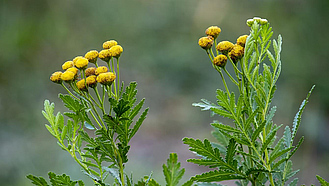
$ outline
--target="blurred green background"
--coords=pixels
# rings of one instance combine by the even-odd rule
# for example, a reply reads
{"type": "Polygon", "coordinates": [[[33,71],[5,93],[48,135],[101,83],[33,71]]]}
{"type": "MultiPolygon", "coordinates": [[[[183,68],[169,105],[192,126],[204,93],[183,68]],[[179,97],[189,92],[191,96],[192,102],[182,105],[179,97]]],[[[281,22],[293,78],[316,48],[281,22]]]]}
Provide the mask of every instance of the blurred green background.
{"type": "Polygon", "coordinates": [[[187,0],[137,0],[125,1],[103,0],[55,0],[0,0],[0,167],[0,183],[4,186],[31,185],[25,177],[29,173],[45,177],[48,171],[68,174],[74,179],[88,179],[80,170],[71,157],[57,146],[56,141],[48,132],[44,126],[46,120],[42,117],[43,101],[47,99],[56,103],[56,111],[65,111],[56,94],[66,92],[59,86],[50,82],[49,77],[54,71],[60,70],[62,63],[86,52],[91,49],[100,50],[103,42],[110,39],[116,39],[124,48],[120,68],[123,81],[138,81],[139,99],[146,97],[146,106],[151,108],[147,119],[133,140],[129,154],[130,159],[126,169],[128,173],[133,172],[135,181],[143,175],[149,175],[153,170],[153,175],[160,183],[164,183],[161,167],[171,152],[177,152],[183,167],[187,168],[185,180],[190,176],[208,169],[184,162],[190,157],[195,157],[180,140],[185,136],[203,139],[210,136],[212,119],[223,119],[219,117],[211,118],[209,112],[201,112],[199,108],[195,108],[190,105],[204,97],[215,102],[215,90],[222,87],[220,78],[211,65],[206,53],[197,44],[199,37],[204,36],[204,31],[208,26],[217,25],[223,29],[218,40],[229,40],[234,42],[239,35],[248,34],[249,30],[245,23],[247,19],[256,16],[268,19],[273,27],[275,39],[279,33],[283,35],[283,49],[282,56],[283,68],[273,105],[279,106],[274,121],[279,124],[292,125],[293,118],[300,104],[313,84],[316,88],[304,113],[299,134],[305,136],[305,142],[293,158],[294,169],[302,169],[297,175],[300,179],[299,184],[317,184],[314,175],[318,174],[329,181],[329,72],[329,46],[329,0],[267,0],[263,1],[187,0]]]}

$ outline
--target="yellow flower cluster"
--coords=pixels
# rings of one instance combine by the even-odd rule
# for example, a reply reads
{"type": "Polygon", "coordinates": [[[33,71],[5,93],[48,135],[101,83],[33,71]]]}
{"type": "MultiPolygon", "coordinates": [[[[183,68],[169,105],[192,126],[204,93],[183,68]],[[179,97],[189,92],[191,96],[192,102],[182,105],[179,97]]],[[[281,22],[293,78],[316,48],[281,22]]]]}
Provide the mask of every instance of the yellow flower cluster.
{"type": "Polygon", "coordinates": [[[211,26],[207,28],[205,32],[208,35],[205,37],[201,37],[198,42],[199,46],[207,51],[207,53],[212,59],[213,64],[216,66],[224,68],[226,64],[228,57],[235,63],[237,63],[239,59],[243,57],[244,53],[244,49],[248,35],[243,35],[237,38],[236,44],[231,43],[233,42],[227,41],[222,41],[217,44],[218,43],[215,43],[218,56],[214,56],[211,48],[214,44],[215,39],[216,39],[221,31],[220,27],[215,26],[211,26]],[[210,55],[211,53],[212,57],[210,55]]]}
{"type": "Polygon", "coordinates": [[[101,51],[93,50],[89,51],[83,56],[78,56],[71,60],[67,61],[63,63],[62,68],[65,72],[57,71],[51,75],[50,80],[55,83],[62,84],[65,82],[69,84],[73,89],[83,91],[87,91],[88,87],[95,88],[98,83],[105,85],[110,85],[116,80],[116,76],[113,68],[110,73],[107,66],[102,66],[98,66],[97,61],[98,58],[102,60],[107,62],[108,66],[111,59],[113,64],[114,57],[116,58],[118,64],[118,58],[122,55],[123,50],[122,46],[118,45],[118,42],[114,40],[110,40],[103,43],[101,51]],[[89,66],[90,64],[95,66],[89,66]]]}

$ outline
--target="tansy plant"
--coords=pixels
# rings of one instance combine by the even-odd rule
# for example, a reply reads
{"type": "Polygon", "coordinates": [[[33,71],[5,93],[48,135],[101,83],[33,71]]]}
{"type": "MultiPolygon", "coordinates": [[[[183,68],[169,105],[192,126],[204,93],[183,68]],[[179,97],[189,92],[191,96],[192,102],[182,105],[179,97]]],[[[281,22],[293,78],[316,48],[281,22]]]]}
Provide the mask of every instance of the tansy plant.
{"type": "MultiPolygon", "coordinates": [[[[160,185],[149,176],[145,176],[135,184],[130,175],[125,173],[125,165],[128,161],[127,154],[130,148],[129,143],[138,130],[145,119],[148,112],[148,107],[141,112],[144,103],[144,99],[138,102],[136,98],[137,90],[137,82],[131,82],[128,86],[124,88],[124,83],[119,81],[120,76],[119,65],[119,59],[124,49],[116,41],[112,40],[103,43],[103,50],[100,51],[92,50],[88,52],[83,56],[77,56],[71,61],[67,61],[61,66],[64,72],[60,71],[55,72],[51,75],[50,80],[55,83],[63,87],[67,92],[67,94],[59,94],[59,98],[63,101],[64,105],[68,108],[69,112],[60,113],[54,114],[54,103],[50,103],[47,99],[44,103],[44,109],[42,113],[49,123],[45,125],[50,134],[56,138],[58,144],[64,151],[68,152],[81,168],[82,172],[92,179],[95,185],[118,185],[122,186],[141,185],[160,185]],[[107,179],[110,174],[113,178],[113,183],[109,184],[110,179],[107,179]]],[[[177,155],[172,153],[169,158],[167,164],[163,166],[164,174],[168,185],[176,185],[183,175],[185,170],[180,168],[180,163],[177,162],[177,155]]],[[[51,185],[56,186],[60,185],[79,186],[85,185],[83,181],[73,181],[65,174],[58,175],[52,172],[48,173],[51,185]]],[[[47,181],[43,178],[30,175],[26,176],[36,185],[44,186],[48,185],[47,181]]]]}
{"type": "MultiPolygon", "coordinates": [[[[218,89],[216,93],[217,105],[203,98],[200,103],[196,103],[192,105],[211,111],[212,115],[218,115],[233,120],[228,124],[215,121],[211,124],[214,129],[212,135],[219,141],[213,143],[206,139],[202,140],[184,137],[183,142],[189,146],[190,150],[200,157],[186,161],[214,169],[210,171],[193,177],[190,180],[197,182],[218,182],[226,180],[236,180],[236,185],[281,185],[297,185],[298,178],[291,179],[299,170],[293,170],[291,158],[302,144],[304,137],[296,139],[297,131],[300,125],[301,117],[314,86],[311,89],[306,98],[302,103],[294,119],[291,127],[285,125],[282,137],[278,137],[278,131],[284,125],[277,125],[272,121],[277,107],[271,105],[273,96],[276,90],[276,84],[281,71],[281,63],[280,56],[282,41],[282,36],[278,36],[277,40],[271,40],[273,33],[268,20],[255,17],[255,18],[247,20],[247,24],[251,29],[249,35],[243,35],[237,38],[236,44],[226,41],[217,42],[218,36],[222,29],[216,26],[211,26],[206,31],[206,36],[200,38],[198,43],[207,53],[214,69],[218,72],[225,90],[218,89]],[[228,64],[233,68],[231,74],[227,69],[228,64]],[[228,79],[230,84],[226,83],[228,79]]],[[[317,175],[318,180],[324,185],[329,184],[317,175]]]]}
{"type": "MultiPolygon", "coordinates": [[[[298,171],[293,171],[291,158],[303,142],[303,137],[296,141],[296,136],[305,106],[314,87],[310,91],[306,98],[302,103],[294,119],[292,127],[286,126],[281,137],[277,136],[278,130],[283,127],[272,122],[277,107],[271,105],[276,86],[281,70],[281,63],[280,56],[282,41],[280,34],[277,40],[270,40],[273,34],[272,29],[266,19],[255,18],[247,20],[247,24],[251,29],[249,35],[243,35],[238,38],[236,44],[226,41],[216,42],[221,30],[218,26],[210,26],[206,31],[207,36],[200,38],[198,43],[207,53],[214,69],[218,72],[225,88],[216,91],[217,105],[204,99],[199,103],[192,104],[206,110],[210,110],[213,115],[218,115],[232,120],[231,124],[224,124],[218,121],[211,123],[214,129],[212,133],[219,143],[184,137],[183,142],[188,145],[191,151],[197,154],[200,158],[190,159],[186,161],[199,165],[211,167],[211,171],[191,177],[183,186],[200,185],[221,185],[217,182],[228,180],[236,180],[236,185],[281,185],[297,185],[298,178],[291,179],[298,171]],[[228,62],[232,67],[231,74],[227,69],[228,62]],[[232,81],[227,85],[226,80],[232,81]]],[[[63,71],[54,72],[50,77],[51,81],[63,87],[67,94],[59,94],[59,97],[67,108],[68,112],[54,114],[54,104],[46,100],[42,113],[49,123],[45,125],[50,134],[56,138],[58,144],[64,151],[68,152],[81,168],[82,172],[92,179],[95,185],[144,186],[160,186],[150,175],[142,178],[138,181],[134,182],[131,174],[125,173],[125,165],[128,161],[129,142],[138,131],[146,117],[149,108],[143,109],[144,99],[138,102],[136,98],[137,91],[135,82],[131,82],[126,88],[120,80],[119,61],[123,49],[114,39],[103,43],[102,51],[91,50],[84,55],[76,57],[71,61],[65,62],[62,66],[63,71]],[[114,178],[108,180],[109,175],[114,178]]],[[[181,168],[175,153],[171,153],[163,169],[165,180],[167,186],[177,186],[186,169],[181,168]]],[[[51,186],[68,185],[84,185],[83,181],[73,181],[65,174],[58,175],[52,172],[48,172],[51,186]]],[[[27,175],[34,185],[45,186],[49,185],[45,178],[27,175]]],[[[323,185],[329,185],[325,180],[318,176],[319,182],[323,185]]]]}

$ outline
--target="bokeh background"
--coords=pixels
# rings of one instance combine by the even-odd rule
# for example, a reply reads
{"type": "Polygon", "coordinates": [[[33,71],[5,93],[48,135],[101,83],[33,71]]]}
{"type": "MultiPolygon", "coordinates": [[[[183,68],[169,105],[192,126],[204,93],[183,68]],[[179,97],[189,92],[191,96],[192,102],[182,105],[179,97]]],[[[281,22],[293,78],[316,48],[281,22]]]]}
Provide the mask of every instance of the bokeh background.
{"type": "Polygon", "coordinates": [[[103,42],[110,39],[115,39],[125,48],[121,60],[121,73],[123,81],[138,81],[139,98],[146,98],[146,106],[151,108],[147,119],[133,140],[129,154],[128,173],[132,172],[135,180],[152,172],[154,177],[163,185],[162,166],[170,152],[177,152],[183,167],[187,168],[185,179],[208,169],[187,163],[186,159],[194,156],[180,140],[185,136],[203,139],[210,138],[210,123],[215,119],[221,120],[220,116],[211,118],[209,112],[201,112],[199,108],[192,107],[192,103],[204,98],[215,102],[215,90],[222,87],[220,77],[212,67],[206,54],[197,44],[199,37],[204,36],[204,31],[208,26],[217,25],[223,29],[218,40],[229,40],[233,42],[242,34],[248,34],[249,30],[245,23],[247,19],[256,16],[268,19],[273,27],[275,39],[281,33],[283,37],[283,49],[282,56],[283,68],[273,105],[277,105],[278,110],[274,121],[279,124],[292,125],[293,118],[300,104],[313,84],[317,85],[304,113],[300,130],[297,135],[306,137],[301,149],[293,157],[294,169],[302,169],[297,175],[300,179],[299,184],[318,184],[314,175],[318,174],[329,180],[329,56],[328,48],[329,36],[329,0],[268,0],[264,1],[188,0],[137,0],[125,1],[103,0],[55,0],[0,0],[0,7],[0,183],[4,186],[32,185],[25,177],[29,173],[45,177],[48,171],[68,174],[75,180],[80,179],[89,180],[86,176],[80,173],[80,169],[70,156],[57,146],[56,141],[48,132],[44,126],[46,120],[42,117],[43,101],[47,99],[56,103],[56,111],[66,111],[56,94],[66,92],[59,86],[50,82],[49,77],[54,71],[60,70],[61,64],[92,49],[100,50],[103,42]]]}

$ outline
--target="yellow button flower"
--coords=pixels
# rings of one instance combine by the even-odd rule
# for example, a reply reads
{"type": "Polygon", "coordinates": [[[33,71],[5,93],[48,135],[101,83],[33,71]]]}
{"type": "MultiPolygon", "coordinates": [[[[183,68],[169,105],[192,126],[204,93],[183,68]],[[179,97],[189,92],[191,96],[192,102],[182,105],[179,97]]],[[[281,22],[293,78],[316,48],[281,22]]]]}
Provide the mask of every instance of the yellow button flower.
{"type": "Polygon", "coordinates": [[[66,69],[73,67],[74,65],[73,61],[67,61],[62,65],[62,69],[64,70],[68,70],[66,69]]]}
{"type": "Polygon", "coordinates": [[[234,44],[228,41],[221,41],[221,43],[220,41],[216,47],[217,50],[226,55],[234,46],[234,44]]]}
{"type": "Polygon", "coordinates": [[[105,73],[99,74],[96,79],[97,81],[98,82],[104,85],[111,85],[116,78],[115,74],[111,72],[107,72],[105,73]]]}
{"type": "Polygon", "coordinates": [[[243,57],[244,53],[244,48],[241,46],[236,44],[237,45],[234,45],[233,49],[228,53],[229,57],[233,60],[233,62],[237,63],[236,62],[243,57]]]}
{"type": "Polygon", "coordinates": [[[76,85],[78,89],[82,91],[86,91],[87,90],[86,85],[85,79],[81,79],[80,81],[76,82],[76,85]]]}
{"type": "Polygon", "coordinates": [[[123,51],[123,50],[122,46],[118,45],[114,45],[116,46],[112,46],[109,50],[110,54],[110,56],[118,58],[119,56],[120,58],[120,56],[123,51]]]}
{"type": "Polygon", "coordinates": [[[78,59],[83,58],[83,56],[78,56],[76,57],[72,60],[75,66],[75,62],[76,63],[78,59]]]}
{"type": "Polygon", "coordinates": [[[111,41],[107,41],[103,43],[103,49],[109,49],[113,46],[117,45],[117,41],[113,40],[109,40],[111,41]]]}
{"type": "Polygon", "coordinates": [[[61,77],[62,73],[63,72],[58,71],[56,72],[55,72],[51,75],[50,80],[55,83],[61,83],[62,81],[61,77]]]}
{"type": "Polygon", "coordinates": [[[86,83],[88,87],[95,88],[97,85],[96,77],[97,78],[95,75],[92,75],[86,78],[86,83]]]}
{"type": "Polygon", "coordinates": [[[237,44],[243,47],[245,46],[246,40],[248,36],[249,35],[244,35],[240,36],[237,40],[237,44]]]}
{"type": "Polygon", "coordinates": [[[70,67],[72,68],[69,68],[65,71],[70,71],[74,73],[75,77],[77,75],[78,71],[78,69],[74,67],[70,67]]]}
{"type": "Polygon", "coordinates": [[[209,36],[205,37],[201,37],[198,42],[199,46],[204,49],[207,50],[211,48],[213,44],[213,37],[209,36]]]}
{"type": "Polygon", "coordinates": [[[75,76],[75,74],[73,72],[69,71],[65,71],[63,74],[62,72],[61,79],[66,82],[70,82],[70,81],[74,80],[75,76]]]}
{"type": "Polygon", "coordinates": [[[109,50],[110,49],[103,49],[105,50],[101,50],[99,53],[99,58],[104,61],[107,62],[110,60],[111,56],[109,50]]]}
{"type": "Polygon", "coordinates": [[[96,67],[95,74],[96,75],[98,75],[103,73],[108,72],[108,68],[105,66],[101,66],[97,68],[96,67]]]}
{"type": "Polygon", "coordinates": [[[85,72],[85,73],[87,77],[93,75],[95,75],[96,68],[94,67],[90,67],[86,69],[85,72]]]}
{"type": "Polygon", "coordinates": [[[85,58],[88,59],[89,62],[94,63],[96,62],[99,54],[98,51],[94,50],[92,50],[90,51],[85,54],[85,58]]]}
{"type": "Polygon", "coordinates": [[[211,26],[207,28],[205,32],[207,34],[205,35],[211,36],[215,39],[217,38],[221,31],[221,29],[217,26],[211,26]]]}
{"type": "Polygon", "coordinates": [[[216,56],[213,61],[213,64],[216,66],[222,67],[222,68],[226,65],[227,61],[227,57],[225,55],[221,54],[217,56],[216,56]]]}
{"type": "Polygon", "coordinates": [[[75,63],[75,66],[79,69],[83,69],[87,68],[89,62],[87,58],[82,57],[82,58],[77,59],[75,63]]]}

